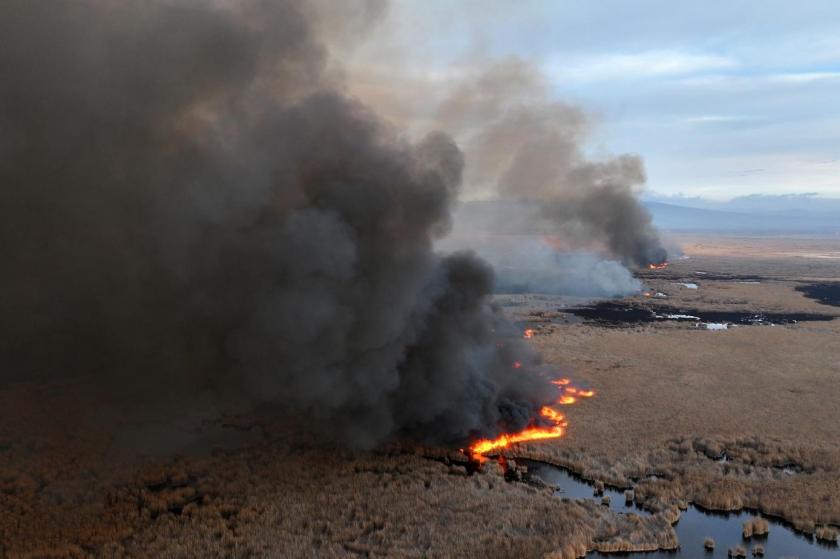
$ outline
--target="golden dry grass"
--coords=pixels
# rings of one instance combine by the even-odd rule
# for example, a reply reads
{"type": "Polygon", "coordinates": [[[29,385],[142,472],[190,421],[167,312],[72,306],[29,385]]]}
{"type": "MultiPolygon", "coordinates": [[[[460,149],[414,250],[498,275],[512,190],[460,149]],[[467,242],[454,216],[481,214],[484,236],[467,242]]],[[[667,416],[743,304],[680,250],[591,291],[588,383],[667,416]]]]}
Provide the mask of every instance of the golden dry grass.
{"type": "Polygon", "coordinates": [[[562,558],[579,557],[588,550],[670,549],[677,546],[676,536],[665,516],[618,515],[592,500],[573,501],[556,498],[550,488],[505,480],[502,467],[492,461],[473,476],[449,459],[464,456],[437,449],[395,447],[375,453],[357,453],[316,447],[283,426],[261,424],[267,435],[264,441],[239,450],[215,451],[211,455],[149,460],[140,465],[84,459],[104,450],[93,446],[61,447],[60,441],[30,439],[43,450],[60,451],[68,462],[58,475],[49,479],[41,476],[59,466],[38,461],[51,452],[28,453],[22,441],[12,439],[5,452],[8,465],[0,498],[0,548],[4,557],[313,557],[540,557],[547,554],[562,558]]]}
{"type": "Polygon", "coordinates": [[[769,524],[767,520],[762,518],[753,518],[744,522],[742,526],[743,538],[748,539],[754,536],[762,536],[769,533],[769,524]]]}
{"type": "MultiPolygon", "coordinates": [[[[840,525],[840,444],[836,426],[840,424],[840,319],[775,326],[735,326],[725,331],[705,331],[690,323],[660,322],[626,328],[606,328],[577,321],[554,320],[563,313],[545,312],[547,304],[541,300],[537,335],[532,340],[547,362],[565,375],[598,391],[597,397],[568,409],[570,427],[564,440],[532,444],[517,450],[519,454],[565,466],[593,480],[603,480],[620,487],[629,487],[634,479],[658,473],[658,481],[643,480],[635,488],[636,500],[656,510],[693,502],[708,508],[730,510],[752,508],[790,520],[800,530],[813,533],[819,523],[840,525]],[[717,461],[726,454],[728,462],[717,461]]],[[[840,279],[840,260],[813,257],[840,249],[840,240],[729,239],[717,238],[687,245],[690,259],[676,261],[665,271],[648,274],[647,285],[670,296],[666,299],[636,298],[639,304],[705,309],[763,312],[803,312],[840,316],[840,308],[819,304],[794,290],[802,277],[840,279]],[[722,274],[754,274],[762,277],[759,284],[717,279],[722,274]],[[699,284],[697,291],[674,285],[683,280],[699,284]]],[[[528,304],[508,309],[517,320],[528,319],[528,304]]]]}
{"type": "MultiPolygon", "coordinates": [[[[587,552],[669,549],[679,545],[671,525],[690,502],[713,509],[755,509],[790,520],[800,530],[835,540],[840,522],[840,444],[835,427],[840,423],[840,321],[783,326],[739,327],[722,332],[701,331],[683,323],[607,330],[543,314],[534,342],[550,365],[597,390],[597,396],[565,410],[570,422],[567,438],[522,446],[510,452],[567,467],[594,481],[628,489],[625,497],[655,513],[651,516],[617,515],[594,500],[575,501],[556,498],[548,488],[506,480],[495,463],[473,476],[453,461],[459,454],[405,444],[371,453],[354,453],[312,445],[302,425],[279,424],[255,416],[242,419],[244,428],[258,422],[266,436],[241,448],[184,457],[149,458],[139,463],[128,451],[115,452],[112,438],[92,428],[97,416],[78,415],[79,410],[96,410],[95,402],[80,401],[70,387],[22,386],[0,389],[0,557],[208,557],[451,557],[578,557],[587,552]]],[[[757,258],[746,258],[756,241],[714,239],[728,250],[703,248],[648,282],[671,296],[664,303],[702,308],[840,313],[838,309],[813,302],[794,290],[797,278],[840,277],[834,260],[780,255],[791,250],[788,243],[757,258]],[[701,289],[688,291],[672,284],[695,270],[773,276],[757,285],[695,278],[701,289]]],[[[821,240],[801,250],[825,252],[829,247],[821,240]]]]}

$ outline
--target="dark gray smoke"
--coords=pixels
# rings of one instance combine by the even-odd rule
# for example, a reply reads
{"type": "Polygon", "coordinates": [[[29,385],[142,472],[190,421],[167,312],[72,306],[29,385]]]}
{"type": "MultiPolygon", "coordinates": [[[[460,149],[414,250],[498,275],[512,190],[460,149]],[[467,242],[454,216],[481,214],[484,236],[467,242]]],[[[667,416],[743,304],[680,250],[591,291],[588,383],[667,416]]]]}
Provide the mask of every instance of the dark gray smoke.
{"type": "MultiPolygon", "coordinates": [[[[446,124],[464,142],[467,165],[466,181],[478,194],[514,201],[532,202],[534,212],[524,217],[512,214],[502,225],[508,230],[517,229],[521,233],[556,234],[587,247],[594,241],[599,241],[610,254],[628,264],[645,265],[664,261],[667,255],[646,209],[638,201],[635,190],[645,182],[645,175],[641,158],[635,155],[623,155],[596,160],[587,157],[582,147],[591,126],[589,119],[580,109],[552,99],[550,87],[534,67],[522,61],[513,59],[492,65],[461,85],[440,108],[439,121],[446,124]]],[[[509,207],[519,210],[522,204],[509,207]]]]}
{"type": "Polygon", "coordinates": [[[102,397],[123,402],[154,402],[162,393],[183,400],[208,392],[225,401],[276,402],[330,420],[355,444],[368,445],[398,431],[447,441],[522,426],[551,395],[550,384],[525,372],[537,360],[487,302],[492,288],[492,270],[468,252],[436,257],[431,243],[449,229],[449,209],[461,184],[462,154],[449,137],[433,133],[417,144],[407,143],[365,107],[341,95],[325,76],[329,53],[315,35],[336,25],[316,20],[310,7],[291,0],[226,3],[186,0],[41,2],[6,0],[0,4],[0,156],[0,244],[4,264],[0,284],[0,368],[3,381],[92,378],[102,397]],[[513,372],[514,360],[527,365],[513,372]]]}

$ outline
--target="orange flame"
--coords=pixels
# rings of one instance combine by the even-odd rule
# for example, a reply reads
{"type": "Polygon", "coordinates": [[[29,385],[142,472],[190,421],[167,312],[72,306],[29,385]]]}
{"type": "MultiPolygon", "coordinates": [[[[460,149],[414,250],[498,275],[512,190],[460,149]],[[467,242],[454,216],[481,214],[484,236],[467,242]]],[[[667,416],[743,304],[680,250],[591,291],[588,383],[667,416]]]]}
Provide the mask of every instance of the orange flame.
{"type": "Polygon", "coordinates": [[[528,441],[563,437],[566,426],[565,416],[545,405],[540,411],[540,415],[554,424],[546,427],[529,427],[517,433],[503,434],[494,439],[482,439],[470,446],[470,451],[473,457],[479,460],[483,459],[483,455],[491,451],[506,448],[513,444],[528,441]]]}
{"type": "Polygon", "coordinates": [[[530,329],[525,329],[523,334],[523,338],[528,339],[532,338],[535,334],[535,330],[528,328],[530,329]]]}
{"type": "Polygon", "coordinates": [[[666,260],[665,262],[657,263],[659,264],[652,263],[648,265],[649,269],[654,270],[664,269],[668,266],[668,262],[666,260]]]}
{"type": "MultiPolygon", "coordinates": [[[[486,460],[485,454],[509,447],[514,444],[529,441],[558,438],[563,436],[568,425],[565,415],[550,406],[543,406],[540,410],[539,415],[542,420],[549,424],[545,426],[533,425],[515,433],[505,433],[493,439],[481,439],[472,444],[468,450],[472,459],[481,462],[486,460]]],[[[559,378],[551,381],[551,382],[559,387],[562,392],[555,405],[568,405],[579,401],[573,394],[586,398],[594,396],[595,392],[591,390],[583,390],[573,386],[569,378],[559,378]]]]}

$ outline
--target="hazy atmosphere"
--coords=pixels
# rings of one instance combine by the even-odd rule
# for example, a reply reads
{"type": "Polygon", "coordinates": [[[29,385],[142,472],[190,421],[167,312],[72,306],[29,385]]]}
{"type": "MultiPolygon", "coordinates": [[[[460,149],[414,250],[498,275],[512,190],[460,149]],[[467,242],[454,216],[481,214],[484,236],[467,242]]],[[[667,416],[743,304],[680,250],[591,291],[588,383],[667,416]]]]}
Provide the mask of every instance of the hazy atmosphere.
{"type": "Polygon", "coordinates": [[[717,2],[689,5],[661,1],[621,2],[518,2],[514,10],[506,2],[417,2],[395,0],[372,35],[348,57],[353,92],[380,105],[387,116],[413,127],[430,126],[437,118],[436,101],[482,65],[513,58],[528,61],[541,74],[551,96],[584,108],[598,123],[587,148],[594,154],[637,153],[645,156],[649,189],[664,195],[702,196],[719,199],[751,194],[815,193],[840,198],[838,139],[840,100],[836,94],[840,80],[840,7],[832,1],[784,2],[717,2]]]}
{"type": "Polygon", "coordinates": [[[153,0],[133,4],[104,0],[0,1],[0,242],[5,265],[0,284],[0,558],[196,557],[577,559],[615,555],[635,559],[753,557],[827,559],[840,554],[840,7],[834,2],[548,2],[361,0],[153,0]]]}

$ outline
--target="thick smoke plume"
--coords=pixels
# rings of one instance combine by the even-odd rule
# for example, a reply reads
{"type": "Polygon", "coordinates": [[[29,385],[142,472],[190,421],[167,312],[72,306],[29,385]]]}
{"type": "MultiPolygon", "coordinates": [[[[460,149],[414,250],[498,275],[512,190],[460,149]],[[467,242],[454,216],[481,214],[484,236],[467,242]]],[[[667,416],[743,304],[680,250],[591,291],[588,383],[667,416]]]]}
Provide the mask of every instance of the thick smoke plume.
{"type": "Polygon", "coordinates": [[[633,277],[629,270],[618,262],[604,259],[598,254],[582,251],[561,251],[539,238],[524,236],[447,239],[437,246],[442,249],[468,246],[493,267],[495,274],[495,292],[500,293],[537,293],[590,298],[605,298],[630,295],[639,292],[642,286],[640,281],[633,277]]]}
{"type": "Polygon", "coordinates": [[[505,219],[495,221],[509,232],[560,235],[585,247],[596,241],[601,243],[608,253],[626,264],[643,265],[665,261],[666,255],[648,212],[637,202],[636,189],[646,181],[642,161],[637,155],[622,155],[595,161],[587,157],[582,147],[591,127],[590,119],[579,108],[553,100],[549,86],[535,67],[520,60],[510,60],[492,65],[459,86],[441,106],[438,119],[464,143],[467,164],[466,181],[475,194],[513,202],[505,219]]]}
{"type": "MultiPolygon", "coordinates": [[[[7,0],[0,4],[0,154],[0,241],[5,269],[0,279],[0,378],[6,382],[21,380],[90,379],[104,398],[143,403],[167,393],[177,401],[208,393],[223,401],[275,402],[330,420],[354,444],[369,445],[399,431],[446,441],[523,425],[552,392],[541,378],[524,373],[537,360],[487,303],[492,287],[492,269],[467,252],[439,258],[432,249],[434,239],[446,233],[462,175],[463,155],[449,137],[434,133],[413,145],[362,105],[343,96],[334,85],[325,43],[347,43],[348,34],[325,41],[315,35],[334,29],[336,22],[318,20],[312,7],[288,0],[227,3],[183,0],[39,2],[7,0]]],[[[591,174],[611,174],[598,166],[591,174]]]]}

